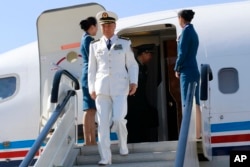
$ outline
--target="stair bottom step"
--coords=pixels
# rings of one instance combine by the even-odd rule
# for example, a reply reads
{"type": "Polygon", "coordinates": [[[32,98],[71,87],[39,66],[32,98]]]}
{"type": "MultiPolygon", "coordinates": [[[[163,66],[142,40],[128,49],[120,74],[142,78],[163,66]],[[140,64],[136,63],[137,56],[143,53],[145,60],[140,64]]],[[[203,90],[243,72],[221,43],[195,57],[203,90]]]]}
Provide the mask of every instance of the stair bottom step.
{"type": "MultiPolygon", "coordinates": [[[[150,162],[169,161],[174,160],[175,158],[176,153],[171,151],[167,151],[169,152],[156,152],[138,153],[133,153],[126,156],[122,156],[118,154],[116,154],[112,155],[112,163],[118,164],[129,163],[134,163],[141,162],[145,163],[150,162]]],[[[76,160],[76,164],[81,165],[95,164],[100,160],[100,156],[98,155],[93,155],[91,156],[78,156],[76,160]]]]}
{"type": "MultiPolygon", "coordinates": [[[[118,164],[120,163],[108,165],[106,166],[113,167],[173,167],[174,165],[174,161],[156,161],[154,162],[138,162],[130,163],[126,163],[118,164]]],[[[99,165],[97,164],[95,165],[84,165],[72,166],[75,167],[95,167],[99,165]]]]}

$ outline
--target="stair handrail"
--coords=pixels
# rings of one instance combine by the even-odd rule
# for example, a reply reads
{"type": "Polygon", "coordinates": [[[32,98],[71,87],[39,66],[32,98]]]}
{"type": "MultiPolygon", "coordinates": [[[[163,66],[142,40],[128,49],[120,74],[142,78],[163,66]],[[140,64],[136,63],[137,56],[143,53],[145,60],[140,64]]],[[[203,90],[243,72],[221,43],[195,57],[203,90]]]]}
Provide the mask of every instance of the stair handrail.
{"type": "Polygon", "coordinates": [[[74,90],[69,90],[67,94],[62,103],[63,104],[58,104],[55,109],[50,118],[44,127],[36,140],[27,154],[24,159],[19,166],[20,167],[25,167],[29,166],[32,161],[34,158],[36,154],[40,148],[40,147],[43,143],[43,141],[47,138],[45,137],[49,134],[50,130],[61,114],[64,110],[64,108],[70,99],[70,98],[76,94],[74,90]]]}
{"type": "Polygon", "coordinates": [[[211,137],[211,123],[210,121],[211,117],[211,106],[210,101],[211,103],[210,86],[210,81],[214,80],[213,79],[213,74],[212,69],[211,69],[209,64],[201,64],[200,77],[201,75],[200,88],[200,93],[201,107],[202,129],[202,148],[204,157],[211,161],[212,159],[211,137]],[[206,126],[209,125],[210,125],[210,126],[206,126]]]}
{"type": "Polygon", "coordinates": [[[64,75],[71,79],[75,84],[74,83],[74,88],[75,90],[79,90],[80,88],[79,82],[78,81],[71,73],[64,69],[60,70],[58,70],[55,74],[54,78],[53,83],[51,94],[51,103],[57,103],[58,99],[58,93],[61,79],[62,75],[64,75]]]}
{"type": "Polygon", "coordinates": [[[180,133],[177,148],[177,150],[175,162],[175,167],[183,167],[185,158],[186,147],[188,140],[189,129],[191,116],[193,103],[193,98],[195,90],[197,83],[195,82],[191,82],[193,83],[189,83],[188,88],[187,95],[185,103],[185,105],[183,113],[183,117],[181,125],[180,133]]]}
{"type": "MultiPolygon", "coordinates": [[[[76,92],[73,90],[68,90],[67,94],[63,100],[62,103],[57,105],[51,116],[44,127],[36,140],[33,144],[31,148],[19,166],[20,167],[26,167],[30,165],[36,154],[40,148],[50,131],[50,130],[53,126],[61,114],[63,113],[64,109],[71,97],[72,96],[76,95],[76,92]]],[[[75,83],[75,90],[77,90],[80,88],[78,80],[70,73],[66,70],[62,69],[64,70],[58,70],[55,74],[53,81],[53,86],[51,92],[51,103],[57,103],[58,101],[58,93],[61,79],[62,75],[65,75],[75,83]]]]}

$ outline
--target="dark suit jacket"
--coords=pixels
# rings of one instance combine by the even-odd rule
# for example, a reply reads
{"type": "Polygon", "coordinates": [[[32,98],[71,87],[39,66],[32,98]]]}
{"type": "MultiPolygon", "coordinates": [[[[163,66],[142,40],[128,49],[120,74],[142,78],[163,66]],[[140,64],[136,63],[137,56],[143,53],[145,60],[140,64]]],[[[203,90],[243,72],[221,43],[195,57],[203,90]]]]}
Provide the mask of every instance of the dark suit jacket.
{"type": "Polygon", "coordinates": [[[128,96],[128,112],[127,116],[128,122],[133,128],[136,126],[146,127],[148,128],[157,127],[158,125],[158,114],[157,109],[150,105],[147,99],[146,94],[146,88],[148,73],[147,66],[145,65],[140,64],[138,60],[137,61],[137,62],[139,66],[138,85],[137,89],[134,95],[132,96],[128,96]]]}

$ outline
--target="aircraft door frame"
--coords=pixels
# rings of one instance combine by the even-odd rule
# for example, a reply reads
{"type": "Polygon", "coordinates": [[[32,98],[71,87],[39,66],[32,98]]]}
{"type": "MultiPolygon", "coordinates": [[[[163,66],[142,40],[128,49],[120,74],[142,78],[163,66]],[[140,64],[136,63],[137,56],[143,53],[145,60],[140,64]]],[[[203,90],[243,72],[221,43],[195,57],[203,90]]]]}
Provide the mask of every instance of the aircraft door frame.
{"type": "MultiPolygon", "coordinates": [[[[64,69],[68,71],[76,77],[81,85],[82,61],[80,50],[80,46],[81,38],[84,32],[81,28],[79,24],[81,20],[85,19],[90,16],[95,17],[99,11],[105,10],[105,8],[99,4],[95,3],[89,3],[85,4],[68,7],[44,11],[38,18],[37,23],[38,40],[39,52],[40,65],[41,85],[40,93],[41,95],[41,115],[50,115],[48,114],[43,114],[50,111],[50,97],[53,79],[55,74],[57,70],[64,69]]],[[[81,89],[77,91],[78,99],[78,117],[80,118],[77,123],[81,123],[82,114],[82,106],[81,108],[82,100],[82,91],[81,89]]],[[[101,32],[98,28],[98,32],[95,38],[98,39],[101,37],[101,32]]]]}
{"type": "MultiPolygon", "coordinates": [[[[116,33],[120,35],[131,38],[132,43],[132,47],[144,44],[155,43],[158,48],[157,54],[159,61],[158,59],[159,64],[158,64],[161,75],[161,81],[157,88],[157,99],[158,119],[159,123],[158,132],[158,141],[174,140],[178,140],[179,128],[178,123],[181,118],[177,117],[177,114],[181,114],[181,110],[176,111],[176,110],[172,111],[176,118],[170,118],[169,112],[167,107],[170,103],[169,96],[166,94],[170,94],[173,92],[169,92],[169,88],[167,82],[171,82],[168,80],[166,80],[167,74],[171,67],[167,67],[166,61],[167,59],[167,55],[164,44],[164,41],[173,41],[176,46],[176,27],[172,24],[159,24],[157,25],[145,26],[137,27],[133,27],[122,29],[116,33]],[[167,122],[172,119],[172,125],[167,122]],[[171,128],[174,132],[170,132],[171,128]]],[[[171,50],[176,50],[176,48],[172,47],[171,50]]],[[[166,48],[171,47],[166,44],[166,48]]],[[[178,84],[174,86],[179,88],[178,84]]],[[[178,54],[173,55],[176,57],[178,54]]],[[[173,102],[176,99],[172,99],[173,102]]],[[[177,103],[179,103],[180,99],[177,103]]],[[[179,79],[178,82],[179,84],[179,79]]]]}

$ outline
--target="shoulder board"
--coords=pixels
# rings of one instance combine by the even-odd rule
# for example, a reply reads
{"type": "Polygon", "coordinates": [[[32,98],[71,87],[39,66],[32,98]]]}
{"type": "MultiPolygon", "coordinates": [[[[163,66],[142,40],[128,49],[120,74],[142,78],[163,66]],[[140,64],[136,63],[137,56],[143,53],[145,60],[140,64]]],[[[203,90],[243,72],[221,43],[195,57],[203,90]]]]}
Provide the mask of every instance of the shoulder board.
{"type": "Polygon", "coordinates": [[[95,40],[91,41],[91,43],[94,43],[100,41],[100,39],[95,40]]]}
{"type": "Polygon", "coordinates": [[[118,38],[126,40],[131,40],[129,38],[120,36],[118,38]]]}

